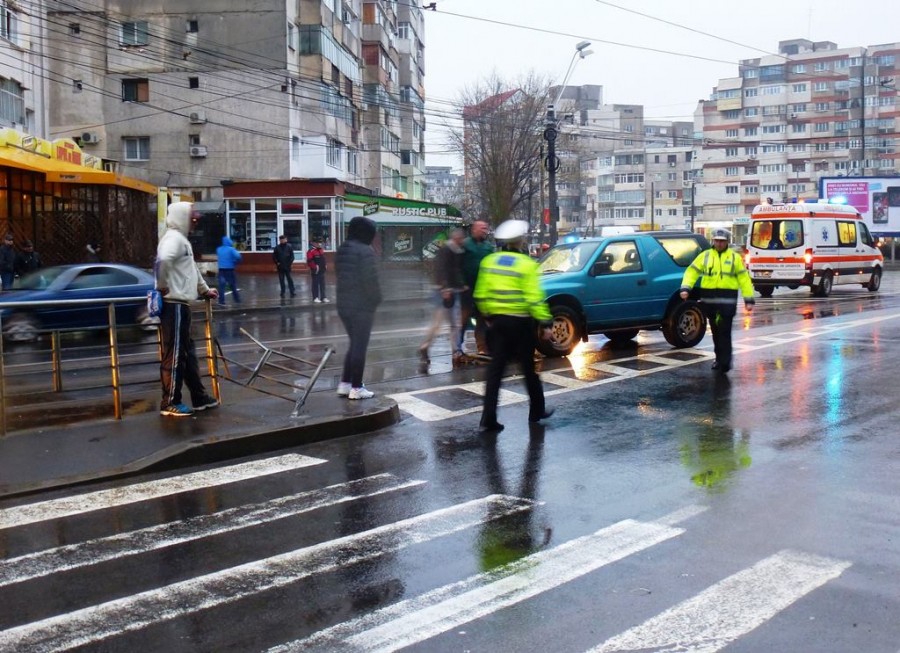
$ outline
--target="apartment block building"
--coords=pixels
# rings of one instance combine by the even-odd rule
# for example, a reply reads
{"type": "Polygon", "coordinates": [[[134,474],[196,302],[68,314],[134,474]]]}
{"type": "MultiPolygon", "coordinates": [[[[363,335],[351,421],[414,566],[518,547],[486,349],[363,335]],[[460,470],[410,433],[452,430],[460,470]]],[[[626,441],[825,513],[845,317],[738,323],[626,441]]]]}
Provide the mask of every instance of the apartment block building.
{"type": "Polygon", "coordinates": [[[333,245],[344,206],[338,193],[309,203],[307,187],[268,187],[271,197],[236,198],[222,189],[236,182],[266,180],[328,180],[340,183],[320,188],[424,199],[424,19],[419,6],[392,0],[258,0],[251,5],[233,0],[183,0],[175,5],[161,0],[47,0],[49,98],[51,136],[74,138],[88,154],[101,158],[110,169],[140,178],[227,213],[229,219],[221,227],[249,252],[270,250],[274,232],[286,233],[297,250],[305,247],[310,236],[317,234],[333,245]]]}
{"type": "Polygon", "coordinates": [[[736,77],[719,80],[709,100],[699,103],[694,122],[702,136],[697,161],[697,216],[701,224],[734,226],[738,238],[753,206],[767,200],[788,201],[817,198],[819,179],[830,176],[894,175],[900,172],[897,145],[899,108],[895,78],[900,43],[844,48],[832,42],[797,39],[779,42],[778,54],[741,61],[736,77]]]}
{"type": "Polygon", "coordinates": [[[43,0],[0,0],[0,47],[3,55],[0,59],[0,128],[11,128],[41,137],[46,137],[46,107],[47,79],[41,72],[43,63],[43,0]]]}

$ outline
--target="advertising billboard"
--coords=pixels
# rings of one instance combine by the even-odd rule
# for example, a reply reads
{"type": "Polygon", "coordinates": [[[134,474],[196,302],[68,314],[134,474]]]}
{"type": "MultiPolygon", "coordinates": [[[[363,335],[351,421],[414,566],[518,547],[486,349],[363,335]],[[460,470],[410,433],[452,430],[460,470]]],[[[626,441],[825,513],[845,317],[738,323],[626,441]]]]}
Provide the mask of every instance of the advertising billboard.
{"type": "Polygon", "coordinates": [[[842,203],[857,209],[863,217],[873,235],[880,236],[900,236],[900,177],[838,177],[838,178],[821,178],[819,193],[821,198],[833,202],[842,203]]]}

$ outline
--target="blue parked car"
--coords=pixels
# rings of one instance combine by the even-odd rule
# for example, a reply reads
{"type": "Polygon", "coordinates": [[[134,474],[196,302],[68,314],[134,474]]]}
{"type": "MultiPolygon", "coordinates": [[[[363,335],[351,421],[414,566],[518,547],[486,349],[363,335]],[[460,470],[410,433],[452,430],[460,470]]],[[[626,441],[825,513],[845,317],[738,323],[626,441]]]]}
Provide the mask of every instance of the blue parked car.
{"type": "Polygon", "coordinates": [[[704,236],[686,231],[642,232],[581,240],[560,244],[547,252],[540,260],[541,281],[553,319],[552,336],[549,341],[540,340],[539,349],[546,356],[564,356],[572,352],[580,341],[586,341],[589,334],[601,333],[617,344],[631,340],[643,329],[661,329],[667,341],[676,348],[691,347],[702,341],[706,328],[702,309],[695,300],[682,301],[678,295],[685,269],[699,253],[709,246],[704,236]]]}
{"type": "Polygon", "coordinates": [[[119,298],[134,298],[134,302],[116,304],[116,321],[119,326],[136,325],[149,331],[158,327],[158,318],[151,318],[147,312],[146,297],[148,291],[154,287],[154,276],[143,270],[124,264],[100,263],[57,266],[39,269],[17,280],[13,291],[0,294],[0,312],[3,336],[10,341],[34,341],[42,330],[64,329],[68,330],[107,326],[108,322],[108,308],[106,304],[68,306],[3,307],[6,303],[119,298]]]}

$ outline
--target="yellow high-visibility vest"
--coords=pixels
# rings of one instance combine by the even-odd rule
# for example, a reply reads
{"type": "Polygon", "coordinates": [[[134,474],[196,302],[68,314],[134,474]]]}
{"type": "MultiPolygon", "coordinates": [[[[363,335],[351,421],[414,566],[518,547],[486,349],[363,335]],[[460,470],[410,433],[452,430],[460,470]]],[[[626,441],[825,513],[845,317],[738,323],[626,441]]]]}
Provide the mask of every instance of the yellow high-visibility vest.
{"type": "Polygon", "coordinates": [[[479,311],[484,315],[507,315],[525,317],[530,316],[539,321],[549,321],[552,317],[545,301],[545,296],[540,284],[538,265],[532,258],[523,253],[502,251],[491,254],[484,258],[481,264],[473,296],[479,311]]]}

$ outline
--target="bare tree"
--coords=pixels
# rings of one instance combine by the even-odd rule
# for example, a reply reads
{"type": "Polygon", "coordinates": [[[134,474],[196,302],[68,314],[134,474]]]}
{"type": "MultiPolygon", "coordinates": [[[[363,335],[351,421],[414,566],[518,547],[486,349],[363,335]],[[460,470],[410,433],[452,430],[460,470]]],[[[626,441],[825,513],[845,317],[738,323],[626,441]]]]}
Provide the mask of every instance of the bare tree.
{"type": "Polygon", "coordinates": [[[520,212],[529,198],[539,192],[539,184],[532,183],[541,165],[540,147],[542,143],[543,123],[549,96],[549,84],[532,73],[517,81],[508,81],[494,75],[463,91],[458,101],[464,107],[462,128],[449,128],[450,148],[461,154],[465,167],[466,204],[476,215],[487,218],[494,225],[520,212]]]}

